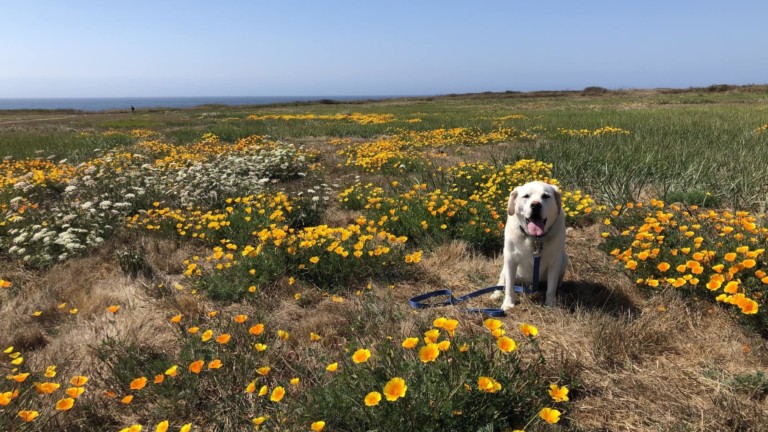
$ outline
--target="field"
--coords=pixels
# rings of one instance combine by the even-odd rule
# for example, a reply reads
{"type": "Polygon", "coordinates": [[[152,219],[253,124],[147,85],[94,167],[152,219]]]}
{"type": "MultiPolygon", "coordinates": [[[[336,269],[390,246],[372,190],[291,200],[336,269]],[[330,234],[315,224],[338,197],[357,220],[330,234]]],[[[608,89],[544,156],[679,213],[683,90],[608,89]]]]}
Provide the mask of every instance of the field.
{"type": "MultiPolygon", "coordinates": [[[[0,111],[0,346],[4,379],[0,384],[0,429],[11,431],[306,431],[768,431],[768,224],[768,86],[714,86],[702,89],[481,94],[345,103],[288,104],[252,107],[205,106],[192,109],[126,112],[0,111]],[[514,186],[536,179],[557,183],[562,191],[571,261],[555,308],[544,307],[540,292],[526,297],[506,316],[497,318],[468,313],[464,304],[416,310],[408,306],[410,296],[448,287],[458,296],[497,283],[507,198],[514,186]]],[[[473,300],[471,306],[499,307],[487,297],[473,300]]]]}

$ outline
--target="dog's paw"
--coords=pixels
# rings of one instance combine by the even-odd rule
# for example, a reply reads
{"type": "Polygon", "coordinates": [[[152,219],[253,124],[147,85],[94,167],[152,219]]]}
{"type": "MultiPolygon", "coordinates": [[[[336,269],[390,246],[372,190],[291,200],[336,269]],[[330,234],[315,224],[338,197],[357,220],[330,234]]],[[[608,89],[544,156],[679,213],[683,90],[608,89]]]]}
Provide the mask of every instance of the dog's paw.
{"type": "Polygon", "coordinates": [[[508,302],[504,302],[501,307],[502,310],[506,312],[507,312],[513,309],[515,305],[514,303],[508,302]]]}
{"type": "Polygon", "coordinates": [[[495,290],[497,291],[493,291],[490,296],[490,299],[495,300],[501,299],[504,293],[500,290],[495,290]]]}

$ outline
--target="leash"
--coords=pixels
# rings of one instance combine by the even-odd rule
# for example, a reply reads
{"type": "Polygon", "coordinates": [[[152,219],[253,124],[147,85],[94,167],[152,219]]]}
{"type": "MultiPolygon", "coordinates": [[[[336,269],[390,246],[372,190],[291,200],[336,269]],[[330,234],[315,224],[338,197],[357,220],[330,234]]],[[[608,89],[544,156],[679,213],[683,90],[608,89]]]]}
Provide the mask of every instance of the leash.
{"type": "MultiPolygon", "coordinates": [[[[470,299],[476,297],[496,291],[503,291],[505,287],[502,285],[484,288],[459,297],[454,297],[452,291],[448,289],[438,290],[415,296],[408,301],[413,308],[422,309],[443,306],[454,306],[470,299]],[[446,296],[445,300],[438,302],[424,303],[424,301],[432,298],[446,296]]],[[[541,254],[541,241],[537,239],[534,244],[533,283],[530,288],[526,288],[516,285],[514,289],[516,293],[530,295],[538,289],[541,254]]],[[[491,317],[496,317],[505,316],[505,312],[500,308],[465,308],[468,313],[481,313],[491,317]]]]}

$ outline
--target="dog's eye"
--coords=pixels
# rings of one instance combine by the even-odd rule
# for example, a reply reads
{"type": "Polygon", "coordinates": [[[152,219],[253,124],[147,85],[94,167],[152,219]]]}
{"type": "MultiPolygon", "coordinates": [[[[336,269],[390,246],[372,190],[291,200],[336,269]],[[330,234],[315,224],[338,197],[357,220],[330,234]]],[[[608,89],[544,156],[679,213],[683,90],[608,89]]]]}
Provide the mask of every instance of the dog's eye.
{"type": "Polygon", "coordinates": [[[545,193],[546,194],[542,194],[542,199],[547,199],[551,197],[549,194],[545,193]]]}
{"type": "Polygon", "coordinates": [[[530,194],[527,194],[523,195],[523,198],[526,199],[530,198],[530,194]]]}

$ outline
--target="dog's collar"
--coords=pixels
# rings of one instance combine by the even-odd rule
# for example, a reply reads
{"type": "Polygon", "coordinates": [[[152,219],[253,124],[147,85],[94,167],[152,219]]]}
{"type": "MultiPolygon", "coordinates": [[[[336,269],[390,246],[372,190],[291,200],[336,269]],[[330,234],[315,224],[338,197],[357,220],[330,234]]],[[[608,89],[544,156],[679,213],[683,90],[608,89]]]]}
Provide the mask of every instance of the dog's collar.
{"type": "Polygon", "coordinates": [[[527,232],[522,225],[519,225],[520,230],[524,235],[532,240],[533,244],[533,250],[534,256],[540,255],[542,251],[543,247],[543,238],[547,235],[549,231],[545,232],[542,236],[533,236],[527,233],[527,232]]]}

